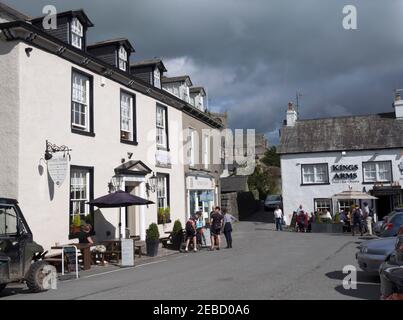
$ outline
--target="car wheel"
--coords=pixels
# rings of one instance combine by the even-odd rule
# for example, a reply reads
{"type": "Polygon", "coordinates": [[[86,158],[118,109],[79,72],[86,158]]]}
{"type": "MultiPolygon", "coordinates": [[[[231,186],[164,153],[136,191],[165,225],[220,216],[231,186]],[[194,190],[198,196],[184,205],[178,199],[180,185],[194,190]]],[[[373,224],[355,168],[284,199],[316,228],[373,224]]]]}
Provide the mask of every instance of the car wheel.
{"type": "Polygon", "coordinates": [[[37,261],[32,264],[31,265],[30,269],[26,278],[26,282],[28,287],[31,291],[35,293],[40,292],[48,290],[44,288],[44,280],[46,276],[46,272],[45,274],[44,269],[48,264],[44,261],[37,261]]]}
{"type": "Polygon", "coordinates": [[[7,284],[0,284],[0,293],[4,290],[7,284]]]}

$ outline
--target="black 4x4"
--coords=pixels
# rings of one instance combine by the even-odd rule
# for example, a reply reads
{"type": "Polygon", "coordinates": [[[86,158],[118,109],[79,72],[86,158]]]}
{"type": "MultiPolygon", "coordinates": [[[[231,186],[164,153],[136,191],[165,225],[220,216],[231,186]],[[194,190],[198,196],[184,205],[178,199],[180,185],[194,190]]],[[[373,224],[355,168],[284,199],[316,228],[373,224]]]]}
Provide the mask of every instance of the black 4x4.
{"type": "Polygon", "coordinates": [[[25,281],[31,291],[36,292],[45,291],[44,280],[48,274],[46,262],[43,259],[46,253],[41,246],[34,242],[32,233],[18,205],[17,200],[4,198],[0,198],[0,292],[4,289],[8,283],[19,281],[25,281]]]}

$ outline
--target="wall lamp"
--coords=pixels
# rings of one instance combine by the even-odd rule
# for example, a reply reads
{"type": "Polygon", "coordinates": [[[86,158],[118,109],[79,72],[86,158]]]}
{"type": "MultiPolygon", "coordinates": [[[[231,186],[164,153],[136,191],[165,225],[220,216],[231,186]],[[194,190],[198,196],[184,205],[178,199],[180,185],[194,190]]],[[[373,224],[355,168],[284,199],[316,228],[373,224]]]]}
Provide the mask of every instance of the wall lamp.
{"type": "Polygon", "coordinates": [[[149,178],[146,184],[147,193],[148,192],[152,191],[150,192],[154,193],[156,189],[156,186],[157,178],[154,172],[153,172],[152,176],[149,178]]]}

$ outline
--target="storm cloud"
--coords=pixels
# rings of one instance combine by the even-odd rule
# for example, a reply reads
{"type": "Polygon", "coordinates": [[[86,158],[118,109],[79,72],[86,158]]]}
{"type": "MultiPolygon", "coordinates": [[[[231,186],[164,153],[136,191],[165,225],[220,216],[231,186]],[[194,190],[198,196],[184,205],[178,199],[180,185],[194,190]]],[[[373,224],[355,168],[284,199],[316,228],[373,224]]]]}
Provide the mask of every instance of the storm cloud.
{"type": "Polygon", "coordinates": [[[204,85],[208,90],[210,110],[217,111],[228,111],[231,128],[254,128],[258,131],[266,133],[271,143],[278,143],[278,130],[281,126],[288,101],[294,100],[297,91],[302,93],[299,110],[301,118],[312,118],[393,111],[392,104],[393,100],[392,91],[403,86],[403,3],[398,0],[379,1],[375,0],[346,1],[332,0],[197,0],[110,0],[60,1],[40,0],[2,0],[7,4],[32,16],[41,16],[43,5],[52,4],[60,11],[83,8],[96,26],[89,31],[89,42],[119,37],[127,37],[134,45],[136,52],[131,59],[136,60],[153,57],[162,57],[170,75],[189,74],[195,85],[204,85]],[[358,13],[358,30],[345,30],[343,26],[343,7],[348,4],[355,5],[358,13]]]}

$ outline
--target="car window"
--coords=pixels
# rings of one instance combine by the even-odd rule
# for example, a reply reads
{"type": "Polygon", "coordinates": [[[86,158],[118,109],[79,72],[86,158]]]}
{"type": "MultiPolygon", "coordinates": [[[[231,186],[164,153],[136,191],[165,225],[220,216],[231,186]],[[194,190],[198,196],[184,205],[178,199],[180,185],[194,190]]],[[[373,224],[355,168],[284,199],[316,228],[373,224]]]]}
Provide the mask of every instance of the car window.
{"type": "Polygon", "coordinates": [[[280,196],[272,195],[268,196],[267,196],[266,200],[269,201],[280,201],[280,196]]]}
{"type": "Polygon", "coordinates": [[[0,206],[0,236],[3,236],[16,235],[18,230],[17,225],[18,225],[17,220],[17,215],[14,207],[12,206],[0,206]]]}
{"type": "Polygon", "coordinates": [[[403,225],[403,214],[396,214],[391,218],[391,222],[394,224],[401,225],[403,225]]]}

